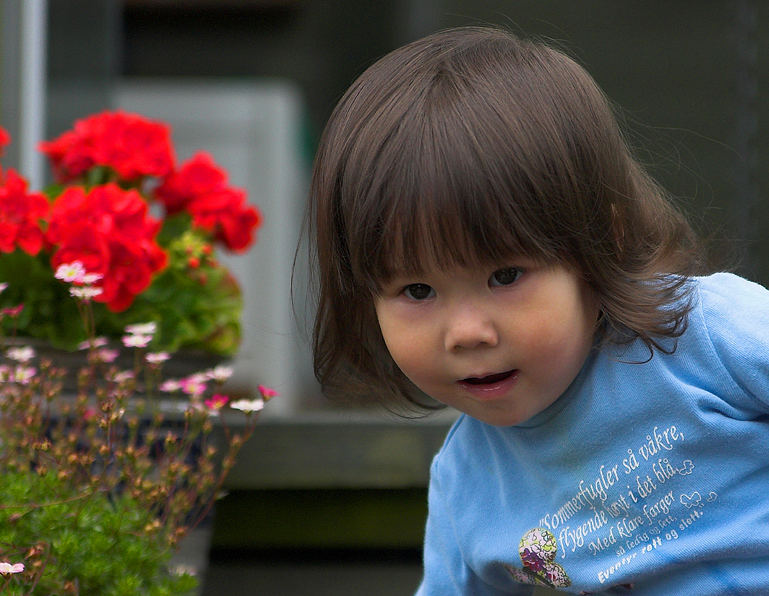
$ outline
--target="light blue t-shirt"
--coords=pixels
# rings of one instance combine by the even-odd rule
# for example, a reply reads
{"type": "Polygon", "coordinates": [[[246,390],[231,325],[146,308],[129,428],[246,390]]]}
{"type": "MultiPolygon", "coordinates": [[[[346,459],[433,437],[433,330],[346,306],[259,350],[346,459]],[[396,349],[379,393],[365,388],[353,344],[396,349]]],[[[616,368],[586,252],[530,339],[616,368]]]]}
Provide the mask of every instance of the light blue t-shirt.
{"type": "Polygon", "coordinates": [[[456,422],[432,465],[425,549],[425,574],[418,596],[531,594],[534,585],[548,585],[567,592],[642,595],[689,594],[699,596],[735,594],[769,594],[769,290],[727,273],[694,280],[696,305],[689,315],[689,325],[673,354],[655,353],[652,359],[640,341],[624,347],[603,348],[591,355],[577,378],[558,401],[520,427],[494,427],[465,416],[456,422]]]}

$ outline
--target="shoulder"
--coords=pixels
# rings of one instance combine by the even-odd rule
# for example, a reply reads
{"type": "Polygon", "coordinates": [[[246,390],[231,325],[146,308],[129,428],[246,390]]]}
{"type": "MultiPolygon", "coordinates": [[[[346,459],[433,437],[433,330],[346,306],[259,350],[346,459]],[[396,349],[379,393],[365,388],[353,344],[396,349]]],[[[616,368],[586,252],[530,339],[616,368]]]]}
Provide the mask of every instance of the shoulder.
{"type": "Polygon", "coordinates": [[[690,328],[685,335],[705,343],[713,355],[729,375],[744,391],[765,401],[769,401],[769,290],[760,285],[729,273],[718,273],[707,277],[693,278],[696,285],[696,301],[689,320],[690,328]]]}
{"type": "Polygon", "coordinates": [[[769,315],[769,290],[758,284],[731,273],[722,272],[703,277],[693,278],[698,288],[703,308],[707,314],[729,314],[738,316],[750,314],[738,311],[735,307],[739,306],[749,308],[751,316],[758,314],[769,315]]]}
{"type": "Polygon", "coordinates": [[[700,317],[699,321],[695,317],[694,324],[701,322],[706,328],[712,340],[721,343],[720,347],[725,348],[733,344],[741,344],[746,341],[758,341],[762,344],[769,342],[769,290],[760,285],[730,273],[718,273],[706,277],[694,278],[697,294],[696,310],[700,317]]]}

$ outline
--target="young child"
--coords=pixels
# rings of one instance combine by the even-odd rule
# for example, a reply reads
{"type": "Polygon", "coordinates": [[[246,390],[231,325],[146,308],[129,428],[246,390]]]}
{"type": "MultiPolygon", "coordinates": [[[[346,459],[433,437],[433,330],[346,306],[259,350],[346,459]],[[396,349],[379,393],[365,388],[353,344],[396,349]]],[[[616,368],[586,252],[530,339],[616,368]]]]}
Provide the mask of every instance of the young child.
{"type": "Polygon", "coordinates": [[[688,594],[769,594],[769,291],[726,272],[698,278],[700,252],[689,225],[632,157],[603,94],[580,66],[557,50],[490,28],[464,28],[437,33],[394,51],[370,67],[347,91],[329,120],[317,154],[311,188],[311,222],[320,290],[314,340],[316,373],[326,392],[428,405],[425,395],[462,412],[432,464],[422,586],[419,595],[531,594],[536,585],[577,593],[688,594]]]}

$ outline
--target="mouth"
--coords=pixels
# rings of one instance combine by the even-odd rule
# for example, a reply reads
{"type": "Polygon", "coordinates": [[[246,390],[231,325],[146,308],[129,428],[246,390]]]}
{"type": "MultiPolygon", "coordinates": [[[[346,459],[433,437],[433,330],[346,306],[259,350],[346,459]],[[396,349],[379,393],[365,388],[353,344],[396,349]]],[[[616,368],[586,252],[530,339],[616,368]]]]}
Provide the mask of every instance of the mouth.
{"type": "Polygon", "coordinates": [[[487,374],[477,377],[468,377],[458,381],[458,385],[464,389],[473,399],[483,401],[491,401],[505,398],[516,384],[519,376],[519,370],[514,369],[503,372],[487,374]]]}
{"type": "Polygon", "coordinates": [[[518,379],[519,372],[516,368],[505,372],[488,374],[477,377],[468,377],[458,381],[458,385],[462,387],[473,399],[483,401],[490,401],[505,398],[516,384],[518,379]]]}
{"type": "Polygon", "coordinates": [[[470,385],[475,387],[492,386],[497,385],[513,377],[518,371],[514,369],[504,372],[491,374],[479,377],[469,377],[458,381],[462,384],[470,385]]]}

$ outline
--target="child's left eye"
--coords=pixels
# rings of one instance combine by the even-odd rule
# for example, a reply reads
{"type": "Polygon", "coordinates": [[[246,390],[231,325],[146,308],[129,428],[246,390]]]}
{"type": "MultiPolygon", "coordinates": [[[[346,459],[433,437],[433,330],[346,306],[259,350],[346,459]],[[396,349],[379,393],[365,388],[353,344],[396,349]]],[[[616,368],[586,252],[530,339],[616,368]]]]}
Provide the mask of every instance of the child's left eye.
{"type": "Polygon", "coordinates": [[[517,281],[523,273],[522,269],[515,267],[505,267],[494,272],[491,276],[489,282],[491,286],[505,286],[510,285],[517,281]]]}

